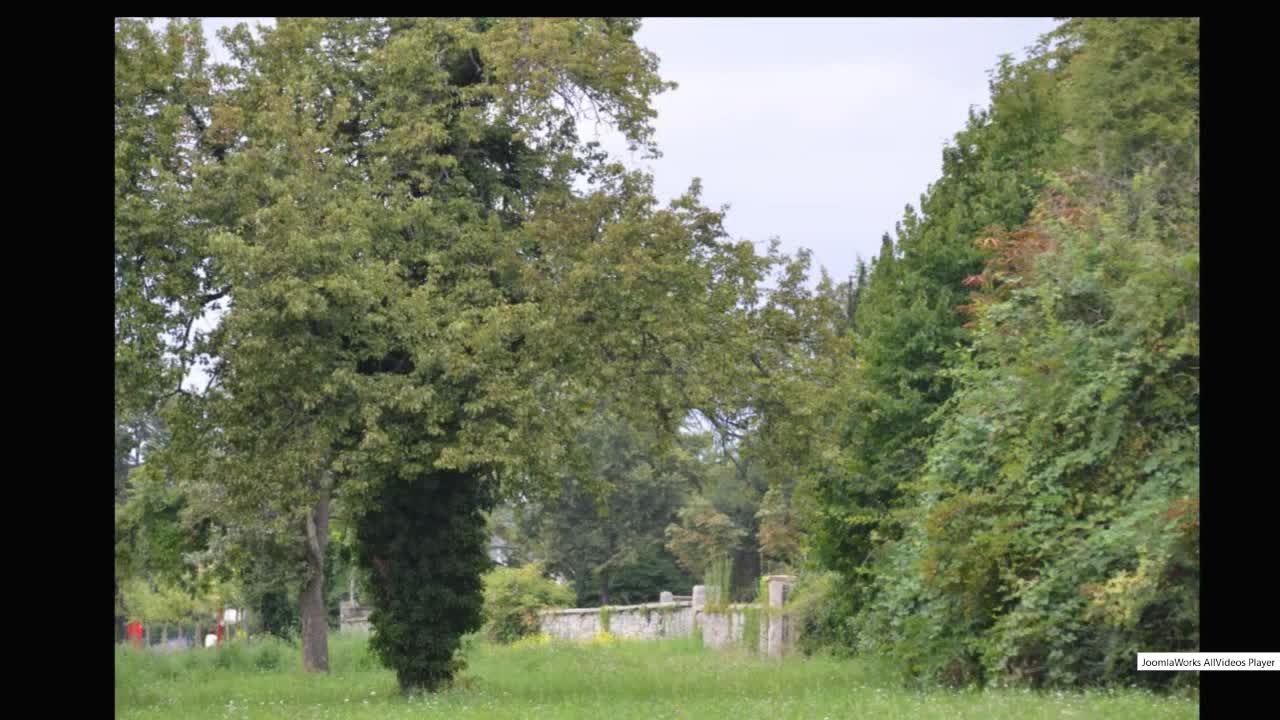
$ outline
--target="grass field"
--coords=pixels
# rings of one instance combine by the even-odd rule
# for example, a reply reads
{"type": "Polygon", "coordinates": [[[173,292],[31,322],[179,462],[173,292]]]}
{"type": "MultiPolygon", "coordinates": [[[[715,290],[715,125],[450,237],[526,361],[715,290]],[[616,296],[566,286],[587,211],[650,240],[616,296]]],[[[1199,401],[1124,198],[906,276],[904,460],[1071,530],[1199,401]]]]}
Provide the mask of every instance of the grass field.
{"type": "Polygon", "coordinates": [[[1154,695],[1134,690],[1067,693],[1008,691],[914,692],[902,689],[872,664],[862,661],[793,657],[776,661],[740,653],[703,650],[694,640],[493,646],[476,642],[467,648],[469,667],[450,690],[406,699],[398,693],[393,674],[377,665],[359,636],[334,636],[330,639],[331,671],[328,675],[301,673],[298,648],[271,642],[165,654],[117,648],[115,659],[116,718],[273,718],[343,720],[361,718],[527,718],[613,720],[683,718],[779,719],[784,718],[979,718],[983,720],[1053,718],[1196,718],[1199,708],[1195,698],[1154,695]]]}

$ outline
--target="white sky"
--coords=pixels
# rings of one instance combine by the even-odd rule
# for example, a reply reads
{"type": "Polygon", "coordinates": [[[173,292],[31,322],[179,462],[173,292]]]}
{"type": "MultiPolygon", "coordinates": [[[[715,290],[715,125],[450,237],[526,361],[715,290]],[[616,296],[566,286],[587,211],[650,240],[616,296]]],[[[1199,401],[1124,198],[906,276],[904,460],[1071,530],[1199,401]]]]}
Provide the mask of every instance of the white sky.
{"type": "Polygon", "coordinates": [[[908,202],[918,207],[919,195],[940,176],[943,144],[964,127],[970,106],[984,107],[989,103],[988,73],[1003,52],[1025,57],[1024,49],[1056,25],[1051,19],[663,19],[646,20],[637,42],[659,54],[663,78],[678,82],[681,88],[658,99],[657,141],[665,156],[651,165],[660,197],[681,193],[692,176],[702,176],[707,204],[731,204],[725,226],[732,235],[762,242],[777,235],[787,251],[803,246],[813,250],[815,265],[823,265],[838,279],[851,274],[858,254],[868,259],[878,251],[882,232],[892,231],[908,202]]]}

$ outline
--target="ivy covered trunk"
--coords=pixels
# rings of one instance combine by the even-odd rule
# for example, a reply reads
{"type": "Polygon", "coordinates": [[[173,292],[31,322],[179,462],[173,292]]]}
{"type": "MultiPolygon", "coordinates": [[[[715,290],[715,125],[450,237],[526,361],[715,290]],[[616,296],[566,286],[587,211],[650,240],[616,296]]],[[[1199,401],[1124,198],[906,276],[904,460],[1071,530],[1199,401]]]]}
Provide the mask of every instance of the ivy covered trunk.
{"type": "Polygon", "coordinates": [[[402,691],[434,690],[448,682],[463,663],[455,655],[463,635],[481,628],[482,574],[490,565],[483,512],[492,506],[492,496],[484,479],[477,474],[452,471],[435,471],[413,478],[392,477],[386,481],[376,508],[361,518],[357,531],[359,563],[371,572],[367,591],[373,608],[369,620],[374,631],[369,646],[395,672],[402,691]]]}
{"type": "Polygon", "coordinates": [[[315,506],[308,514],[306,521],[306,560],[308,568],[308,575],[302,590],[300,606],[302,624],[303,668],[305,672],[328,672],[327,636],[328,628],[324,589],[324,557],[328,534],[329,506],[329,487],[323,487],[315,506]]]}

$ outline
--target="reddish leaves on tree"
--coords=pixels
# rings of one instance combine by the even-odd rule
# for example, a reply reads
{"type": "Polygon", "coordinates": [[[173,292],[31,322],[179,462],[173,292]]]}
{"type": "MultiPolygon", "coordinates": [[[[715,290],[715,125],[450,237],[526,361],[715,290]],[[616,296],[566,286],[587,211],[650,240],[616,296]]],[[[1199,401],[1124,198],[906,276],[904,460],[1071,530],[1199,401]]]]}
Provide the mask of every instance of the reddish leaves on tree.
{"type": "MultiPolygon", "coordinates": [[[[975,245],[988,253],[988,259],[981,273],[967,276],[961,281],[963,286],[971,289],[971,303],[956,306],[956,310],[967,315],[976,316],[982,308],[1006,300],[1011,289],[1026,283],[1034,272],[1036,260],[1043,254],[1054,251],[1057,247],[1056,230],[1063,225],[1077,229],[1082,228],[1088,220],[1085,210],[1071,203],[1062,191],[1046,190],[1031,215],[1028,225],[1013,231],[1001,226],[986,227],[975,241],[975,245]]],[[[969,321],[964,327],[974,327],[974,321],[969,321]]]]}

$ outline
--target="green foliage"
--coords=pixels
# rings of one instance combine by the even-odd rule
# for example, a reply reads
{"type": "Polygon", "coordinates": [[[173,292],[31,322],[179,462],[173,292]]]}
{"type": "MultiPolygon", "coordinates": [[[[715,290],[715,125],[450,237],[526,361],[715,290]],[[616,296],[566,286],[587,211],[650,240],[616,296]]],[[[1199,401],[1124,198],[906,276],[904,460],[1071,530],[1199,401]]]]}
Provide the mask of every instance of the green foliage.
{"type": "Polygon", "coordinates": [[[781,487],[774,487],[765,493],[755,517],[760,521],[757,536],[761,552],[767,561],[772,561],[784,569],[793,565],[799,560],[801,549],[800,529],[781,487]]]}
{"type": "Polygon", "coordinates": [[[1005,59],[995,73],[991,110],[977,115],[944,156],[944,176],[927,194],[920,218],[910,211],[873,266],[854,334],[858,372],[845,388],[850,402],[845,441],[846,474],[817,483],[816,550],[827,566],[839,572],[836,592],[815,603],[803,588],[796,599],[810,637],[890,659],[910,684],[1055,686],[1194,683],[1195,677],[1135,672],[1133,653],[1198,649],[1199,329],[1198,21],[1183,19],[1076,19],[1065,22],[1021,65],[1005,59]]]}
{"type": "MultiPolygon", "coordinates": [[[[932,371],[948,391],[935,395],[927,424],[922,415],[909,469],[892,486],[899,507],[877,538],[835,564],[861,594],[851,622],[850,646],[892,659],[905,678],[916,684],[1004,684],[1046,688],[1085,684],[1194,682],[1194,678],[1136,673],[1132,659],[1137,650],[1196,650],[1198,643],[1199,354],[1198,117],[1198,23],[1175,19],[1081,19],[1065,23],[1055,37],[1067,42],[1018,66],[1002,64],[990,124],[970,131],[994,138],[1047,128],[1018,110],[1047,88],[1063,87],[1061,148],[1022,156],[1042,187],[1029,214],[988,215],[982,232],[956,235],[984,253],[982,268],[964,279],[973,296],[961,309],[969,339],[932,371]],[[1058,177],[1052,170],[1074,158],[1076,168],[1058,177]],[[1122,105],[1136,114],[1110,114],[1122,105]]],[[[910,367],[910,356],[877,355],[876,328],[903,316],[880,319],[873,312],[880,277],[898,277],[889,290],[910,282],[910,245],[876,266],[865,306],[870,345],[863,347],[870,383],[910,367]]],[[[872,424],[856,431],[856,469],[880,445],[872,424]]],[[[960,273],[974,268],[955,257],[934,266],[960,273]]]]}
{"type": "MultiPolygon", "coordinates": [[[[610,577],[610,598],[616,598],[616,604],[632,604],[643,601],[654,602],[662,591],[669,591],[685,595],[696,581],[692,576],[677,565],[670,553],[659,542],[647,542],[635,548],[635,560],[615,568],[610,577]]],[[[578,606],[589,606],[601,601],[600,595],[587,593],[579,597],[578,606]]]]}
{"type": "Polygon", "coordinates": [[[257,657],[252,661],[247,660],[243,646],[238,643],[227,643],[215,648],[213,665],[217,668],[226,669],[243,667],[250,662],[256,667],[258,667],[257,657]]]}
{"type": "Polygon", "coordinates": [[[824,271],[815,286],[809,277],[811,256],[802,250],[793,259],[780,258],[776,285],[750,313],[746,346],[739,349],[749,373],[728,362],[725,373],[732,381],[734,406],[739,413],[707,414],[724,455],[710,473],[702,494],[737,526],[748,532],[735,555],[735,594],[749,594],[755,578],[764,572],[763,564],[798,562],[807,550],[787,527],[794,521],[797,527],[814,516],[815,484],[841,471],[843,461],[838,451],[840,418],[844,399],[836,389],[847,385],[855,368],[848,361],[851,345],[848,329],[848,291],[832,284],[824,271]],[[759,542],[776,543],[775,553],[762,553],[759,542]],[[765,508],[764,496],[776,487],[765,508]]]}
{"type": "MultiPolygon", "coordinates": [[[[854,643],[849,628],[854,609],[840,591],[839,578],[834,572],[808,573],[800,575],[787,600],[787,612],[795,630],[796,648],[805,655],[812,655],[824,649],[840,654],[848,654],[854,643]]],[[[762,588],[761,597],[767,599],[767,591],[762,588]]]]}
{"type": "MultiPolygon", "coordinates": [[[[723,453],[707,454],[701,464],[701,497],[710,503],[712,509],[727,518],[733,527],[742,530],[735,545],[725,551],[734,560],[731,597],[749,596],[752,584],[761,571],[762,561],[759,540],[761,524],[759,513],[772,474],[763,459],[754,454],[757,448],[750,442],[759,439],[761,430],[747,434],[740,446],[726,449],[723,453]]],[[[707,533],[701,541],[696,534],[685,539],[708,543],[707,536],[713,544],[703,551],[710,553],[704,560],[711,558],[722,551],[716,547],[713,533],[707,533]]],[[[686,516],[694,512],[700,512],[701,500],[694,496],[685,506],[686,516]]],[[[668,538],[679,537],[673,533],[668,538]]]]}
{"type": "Polygon", "coordinates": [[[943,152],[943,175],[922,198],[920,214],[909,205],[893,241],[887,234],[859,299],[857,326],[853,337],[856,375],[846,391],[842,425],[843,468],[818,482],[815,548],[825,564],[851,579],[847,592],[856,596],[863,592],[852,579],[879,540],[899,536],[903,527],[893,513],[903,504],[903,486],[918,477],[931,431],[928,419],[954,390],[954,380],[944,371],[953,353],[970,342],[964,316],[957,310],[968,294],[961,281],[980,270],[984,257],[972,241],[982,229],[992,224],[1017,225],[1027,217],[1042,181],[1040,162],[1052,152],[1059,129],[1047,69],[1035,64],[1015,65],[1004,59],[993,77],[991,109],[971,114],[968,125],[943,152]]]}
{"type": "Polygon", "coordinates": [[[484,576],[484,614],[486,618],[483,633],[486,638],[496,643],[509,643],[540,631],[538,611],[552,607],[568,607],[574,602],[573,592],[544,576],[542,567],[536,563],[517,568],[496,567],[484,576]]]}
{"type": "Polygon", "coordinates": [[[858,257],[856,264],[856,275],[851,278],[846,288],[848,295],[847,307],[843,325],[844,330],[843,334],[857,332],[858,310],[869,279],[869,269],[867,263],[862,257],[858,257]]]}
{"type": "Polygon", "coordinates": [[[1059,42],[1058,56],[1068,63],[1069,83],[1063,83],[1060,100],[1067,122],[1066,138],[1079,162],[1093,170],[1097,179],[1131,177],[1144,168],[1161,162],[1188,168],[1198,164],[1199,106],[1199,18],[1071,18],[1050,35],[1059,42]]]}
{"type": "Polygon", "coordinates": [[[201,129],[209,114],[211,86],[203,33],[198,18],[173,18],[162,30],[152,31],[143,19],[115,18],[115,168],[114,179],[115,373],[115,406],[117,423],[140,412],[149,412],[176,389],[196,351],[191,323],[224,292],[208,263],[205,237],[192,197],[209,157],[201,129]]]}
{"type": "Polygon", "coordinates": [[[749,242],[727,241],[722,214],[701,205],[698,185],[663,209],[647,176],[627,171],[578,135],[585,106],[652,153],[653,97],[666,89],[653,55],[634,43],[638,20],[595,18],[283,18],[257,39],[242,26],[223,35],[236,64],[208,69],[198,23],[179,19],[157,34],[136,20],[116,20],[116,599],[161,616],[175,584],[243,593],[254,607],[304,586],[329,588],[341,562],[324,554],[329,498],[350,519],[375,608],[373,648],[405,687],[439,688],[454,676],[461,635],[479,627],[486,512],[498,496],[543,504],[560,489],[573,501],[553,522],[558,567],[608,602],[628,568],[659,574],[651,535],[664,524],[668,551],[728,601],[759,553],[785,564],[815,560],[836,573],[798,595],[808,638],[891,658],[912,683],[1029,685],[1194,682],[1194,674],[1135,673],[1133,651],[1198,647],[1199,357],[1199,19],[1179,18],[1068,19],[1020,64],[1003,57],[991,77],[992,99],[943,151],[943,175],[905,215],[870,267],[844,286],[809,281],[809,254],[757,256],[749,242]],[[691,411],[711,423],[726,463],[687,473],[664,452],[691,411]],[[165,433],[141,462],[142,438],[128,427],[155,412],[165,433]],[[208,359],[208,391],[182,391],[177,382],[196,358],[208,359]],[[222,301],[230,306],[214,333],[192,333],[193,320],[222,301]],[[624,433],[585,432],[604,410],[624,433]]]}
{"type": "Polygon", "coordinates": [[[757,654],[760,650],[761,620],[762,616],[767,619],[769,613],[757,604],[749,604],[742,608],[743,617],[742,646],[750,652],[757,654]]]}
{"type": "Polygon", "coordinates": [[[481,478],[461,473],[441,471],[415,478],[397,478],[386,483],[380,508],[361,517],[356,530],[361,564],[373,569],[368,592],[374,606],[369,618],[373,631],[370,646],[385,665],[395,670],[401,689],[425,688],[431,691],[449,680],[463,664],[457,653],[462,635],[481,629],[484,594],[480,574],[490,566],[482,512],[491,506],[491,489],[481,478]]]}
{"type": "Polygon", "coordinates": [[[125,502],[116,506],[116,539],[117,575],[138,574],[158,577],[170,584],[191,587],[195,580],[195,569],[187,560],[189,555],[204,548],[209,534],[207,525],[188,523],[184,512],[188,504],[188,498],[154,464],[144,464],[131,470],[126,488],[125,502]]]}
{"type": "Polygon", "coordinates": [[[514,506],[520,541],[528,553],[544,561],[547,569],[570,580],[575,587],[577,607],[607,603],[626,604],[653,600],[662,590],[687,589],[693,582],[661,544],[664,529],[672,520],[697,480],[701,467],[690,455],[694,440],[682,437],[662,449],[652,433],[639,431],[602,412],[578,439],[589,455],[585,468],[565,468],[557,495],[526,499],[514,506]]]}
{"type": "Polygon", "coordinates": [[[703,581],[706,593],[705,604],[706,611],[722,611],[728,606],[732,599],[733,559],[727,555],[722,555],[707,564],[703,581]]]}
{"type": "MultiPolygon", "coordinates": [[[[668,526],[666,530],[667,541],[666,546],[676,557],[683,567],[695,574],[703,574],[714,563],[726,564],[731,562],[728,558],[745,536],[747,532],[736,526],[730,518],[717,510],[705,497],[698,496],[678,512],[679,522],[668,526]]],[[[728,593],[731,585],[727,576],[721,586],[728,593]]]]}
{"type": "Polygon", "coordinates": [[[1198,277],[1186,269],[1198,267],[1198,227],[1143,196],[1151,181],[1142,173],[1127,190],[1111,194],[1101,208],[1075,216],[1075,223],[1045,216],[1034,229],[1052,237],[1057,247],[1036,262],[1029,287],[985,309],[979,348],[988,364],[967,363],[958,369],[972,386],[951,405],[930,465],[942,493],[987,498],[989,515],[1000,518],[962,536],[929,538],[935,573],[966,588],[960,595],[974,601],[979,592],[1000,601],[983,659],[993,675],[1013,675],[1019,682],[1057,684],[1110,681],[1157,683],[1173,679],[1140,677],[1126,660],[1138,646],[1185,650],[1198,647],[1198,569],[1199,427],[1198,277]],[[973,446],[973,429],[985,427],[982,448],[973,446]],[[1050,555],[1042,549],[1067,540],[1066,548],[1050,555]],[[963,558],[988,557],[983,567],[963,558]],[[1131,208],[1140,202],[1146,206],[1133,217],[1131,208]]]}
{"type": "MultiPolygon", "coordinates": [[[[450,474],[462,483],[495,482],[508,497],[532,496],[556,482],[576,451],[572,442],[598,406],[670,436],[693,405],[712,405],[725,339],[743,330],[741,312],[774,259],[756,257],[749,242],[727,241],[719,214],[701,205],[698,185],[664,209],[658,206],[649,177],[627,171],[578,135],[586,110],[652,153],[652,98],[670,87],[656,73],[657,59],[634,42],[638,20],[607,18],[383,18],[283,18],[256,38],[243,25],[222,35],[234,62],[204,74],[198,44],[177,42],[200,33],[196,24],[175,26],[163,53],[141,25],[117,22],[117,46],[118,134],[161,138],[151,159],[134,156],[127,140],[117,143],[117,247],[117,329],[117,395],[144,406],[172,376],[155,369],[162,336],[220,298],[230,304],[215,331],[183,348],[178,359],[206,356],[211,379],[208,391],[175,393],[161,410],[173,437],[154,461],[186,489],[193,513],[226,530],[205,558],[219,567],[236,567],[262,548],[291,550],[288,578],[307,588],[324,587],[326,537],[307,534],[324,523],[329,498],[354,517],[401,512],[384,505],[417,491],[404,488],[450,474]],[[155,314],[171,304],[184,310],[172,318],[155,314]],[[151,87],[178,89],[158,99],[151,87]]],[[[467,539],[456,562],[434,552],[461,603],[428,643],[379,634],[381,649],[406,681],[433,686],[448,677],[449,634],[468,628],[480,568],[467,539]]],[[[391,589],[385,576],[372,594],[397,604],[379,608],[389,627],[410,627],[408,617],[435,612],[404,603],[431,600],[430,590],[391,589]]],[[[414,527],[405,542],[452,542],[464,530],[414,527]]],[[[482,522],[470,503],[459,501],[464,522],[482,522]]],[[[404,582],[416,582],[423,568],[413,567],[404,582]]]]}
{"type": "Polygon", "coordinates": [[[242,540],[244,553],[237,562],[241,601],[250,612],[255,631],[268,634],[282,639],[297,641],[301,628],[300,608],[297,588],[301,583],[302,574],[298,554],[298,548],[250,537],[242,540]]]}
{"type": "Polygon", "coordinates": [[[263,671],[272,671],[280,668],[284,659],[284,654],[278,644],[267,642],[263,642],[257,652],[253,660],[253,666],[257,669],[263,671]]]}

